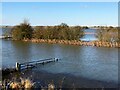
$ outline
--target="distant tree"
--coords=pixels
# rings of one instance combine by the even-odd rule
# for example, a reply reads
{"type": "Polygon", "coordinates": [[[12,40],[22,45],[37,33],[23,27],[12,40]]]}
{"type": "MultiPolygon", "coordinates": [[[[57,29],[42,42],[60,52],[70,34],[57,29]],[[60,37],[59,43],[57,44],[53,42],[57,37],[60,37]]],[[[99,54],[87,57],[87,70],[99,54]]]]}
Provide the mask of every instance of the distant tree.
{"type": "Polygon", "coordinates": [[[20,40],[27,39],[31,39],[32,37],[33,29],[30,25],[27,20],[23,20],[25,21],[19,25],[13,27],[12,32],[12,38],[15,40],[20,40]]]}
{"type": "Polygon", "coordinates": [[[84,34],[82,28],[80,26],[70,27],[65,23],[61,23],[60,25],[54,26],[49,26],[43,27],[45,28],[38,26],[40,27],[36,26],[38,27],[35,27],[35,29],[33,33],[33,37],[37,39],[52,39],[67,40],[79,40],[81,36],[82,37],[84,34]]]}
{"type": "Polygon", "coordinates": [[[22,31],[20,29],[19,30],[20,26],[15,26],[12,30],[12,39],[15,40],[22,40],[23,39],[22,35],[22,31]]]}
{"type": "Polygon", "coordinates": [[[36,26],[34,29],[33,34],[33,38],[39,39],[43,39],[43,28],[39,26],[36,26]]]}
{"type": "Polygon", "coordinates": [[[100,41],[104,40],[101,38],[103,38],[103,34],[102,30],[97,30],[97,35],[96,36],[100,41]]]}
{"type": "Polygon", "coordinates": [[[78,26],[75,26],[70,28],[72,32],[72,38],[71,36],[72,40],[78,40],[82,37],[84,36],[84,32],[82,27],[78,26]]]}
{"type": "Polygon", "coordinates": [[[118,38],[118,42],[120,42],[120,27],[117,27],[117,32],[118,38]]]}
{"type": "Polygon", "coordinates": [[[85,29],[89,29],[89,27],[88,26],[84,26],[81,28],[85,29]]]}
{"type": "Polygon", "coordinates": [[[101,29],[100,27],[98,31],[97,29],[97,35],[96,35],[99,40],[101,41],[114,42],[118,42],[119,40],[118,30],[119,31],[117,28],[113,27],[101,27],[101,29]]]}
{"type": "Polygon", "coordinates": [[[69,26],[65,23],[62,23],[58,26],[67,27],[69,26]]]}

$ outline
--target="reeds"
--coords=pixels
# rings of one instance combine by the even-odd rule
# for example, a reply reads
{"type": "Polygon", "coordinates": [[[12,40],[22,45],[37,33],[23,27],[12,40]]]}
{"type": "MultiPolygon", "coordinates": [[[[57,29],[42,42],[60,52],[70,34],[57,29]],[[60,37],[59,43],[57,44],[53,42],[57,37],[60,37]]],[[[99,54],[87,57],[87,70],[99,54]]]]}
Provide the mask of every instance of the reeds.
{"type": "Polygon", "coordinates": [[[39,42],[42,43],[50,43],[54,44],[52,43],[56,44],[54,43],[64,44],[75,45],[86,46],[90,46],[103,47],[120,47],[120,42],[112,42],[98,41],[83,41],[77,40],[79,41],[75,40],[58,40],[52,39],[54,40],[48,39],[30,39],[32,40],[27,40],[29,41],[39,43],[39,42]]]}

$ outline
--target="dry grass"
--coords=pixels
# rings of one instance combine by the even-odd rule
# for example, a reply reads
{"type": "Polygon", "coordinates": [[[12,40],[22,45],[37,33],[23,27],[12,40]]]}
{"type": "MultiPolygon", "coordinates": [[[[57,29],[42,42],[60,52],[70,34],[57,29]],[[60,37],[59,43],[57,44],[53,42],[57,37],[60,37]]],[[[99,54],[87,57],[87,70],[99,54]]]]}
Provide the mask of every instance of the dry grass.
{"type": "Polygon", "coordinates": [[[33,39],[28,41],[39,43],[39,42],[46,43],[53,43],[66,44],[75,45],[86,46],[90,46],[103,47],[120,47],[120,42],[112,42],[98,41],[93,41],[85,42],[87,41],[82,41],[70,40],[72,41],[68,40],[58,40],[52,39],[54,40],[48,39],[50,40],[46,39],[33,39]]]}
{"type": "Polygon", "coordinates": [[[55,88],[55,86],[53,80],[52,81],[52,82],[48,84],[48,90],[54,90],[55,88]]]}
{"type": "Polygon", "coordinates": [[[34,82],[33,84],[29,79],[26,79],[24,84],[24,88],[29,89],[27,88],[32,88],[34,86],[34,82]]]}
{"type": "Polygon", "coordinates": [[[5,88],[8,88],[18,90],[22,88],[28,90],[29,89],[33,89],[31,88],[35,85],[34,84],[30,79],[26,79],[20,78],[20,81],[18,81],[20,82],[14,81],[7,82],[7,85],[4,85],[3,83],[3,89],[8,90],[10,90],[5,88]]]}
{"type": "Polygon", "coordinates": [[[20,87],[20,83],[16,82],[12,82],[10,85],[10,88],[13,89],[19,89],[20,87]]]}
{"type": "MultiPolygon", "coordinates": [[[[16,80],[7,82],[6,81],[7,85],[3,84],[3,85],[2,89],[5,90],[13,89],[14,90],[18,90],[22,89],[27,90],[31,90],[35,87],[35,83],[33,83],[30,79],[26,79],[20,78],[20,81],[14,81],[16,80]]],[[[48,86],[42,87],[41,85],[41,89],[46,90],[46,89],[49,90],[54,90],[55,88],[55,86],[53,82],[51,83],[49,83],[48,86]]]]}

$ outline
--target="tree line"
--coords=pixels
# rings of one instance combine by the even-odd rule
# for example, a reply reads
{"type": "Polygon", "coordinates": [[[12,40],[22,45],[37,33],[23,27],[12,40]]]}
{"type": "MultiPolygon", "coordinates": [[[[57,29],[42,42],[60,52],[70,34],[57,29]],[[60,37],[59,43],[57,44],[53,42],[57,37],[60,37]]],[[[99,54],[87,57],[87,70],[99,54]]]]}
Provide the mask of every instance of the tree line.
{"type": "Polygon", "coordinates": [[[52,39],[67,40],[78,40],[82,37],[84,36],[83,28],[88,28],[86,27],[75,26],[71,27],[64,23],[59,24],[61,25],[53,26],[37,26],[33,28],[27,21],[25,21],[19,25],[13,27],[12,32],[12,38],[15,40],[32,39],[30,38],[41,39],[52,39]]]}
{"type": "MultiPolygon", "coordinates": [[[[32,39],[32,38],[37,39],[50,39],[65,40],[80,40],[84,35],[84,29],[88,29],[88,27],[84,26],[86,27],[76,26],[69,26],[65,23],[61,23],[60,25],[52,26],[38,26],[32,27],[29,23],[28,21],[24,20],[24,22],[19,25],[14,26],[11,31],[12,38],[13,40],[17,40],[32,39]]],[[[105,27],[99,26],[99,29],[97,30],[96,37],[97,37],[99,41],[112,42],[120,42],[120,38],[119,31],[118,27],[114,27],[110,26],[111,27],[105,27]]]]}

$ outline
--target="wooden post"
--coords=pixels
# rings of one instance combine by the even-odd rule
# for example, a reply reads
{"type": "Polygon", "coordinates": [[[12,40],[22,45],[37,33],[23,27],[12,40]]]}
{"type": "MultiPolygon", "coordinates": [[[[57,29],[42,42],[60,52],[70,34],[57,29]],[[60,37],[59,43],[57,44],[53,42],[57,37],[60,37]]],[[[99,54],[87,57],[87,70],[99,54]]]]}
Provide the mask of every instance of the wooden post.
{"type": "Polygon", "coordinates": [[[16,63],[16,70],[19,71],[21,70],[21,66],[17,61],[16,63]]]}
{"type": "Polygon", "coordinates": [[[29,69],[29,64],[27,64],[27,69],[29,69]]]}
{"type": "Polygon", "coordinates": [[[58,58],[55,60],[58,61],[58,58]]]}
{"type": "Polygon", "coordinates": [[[44,62],[41,63],[44,65],[44,62]]]}
{"type": "Polygon", "coordinates": [[[54,58],[54,61],[58,61],[58,58],[54,58]]]}
{"type": "Polygon", "coordinates": [[[56,60],[56,58],[54,58],[54,63],[56,60]]]}

